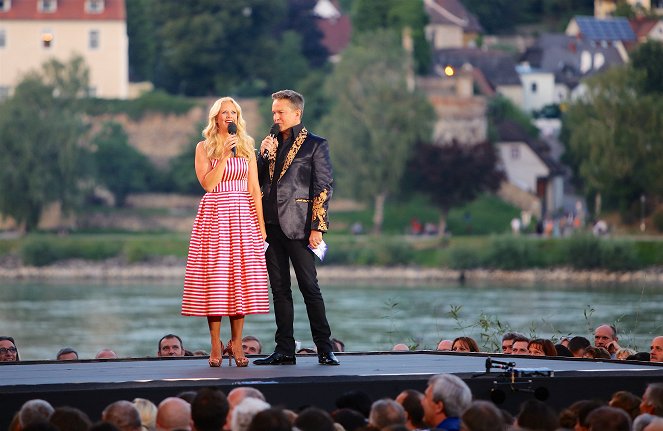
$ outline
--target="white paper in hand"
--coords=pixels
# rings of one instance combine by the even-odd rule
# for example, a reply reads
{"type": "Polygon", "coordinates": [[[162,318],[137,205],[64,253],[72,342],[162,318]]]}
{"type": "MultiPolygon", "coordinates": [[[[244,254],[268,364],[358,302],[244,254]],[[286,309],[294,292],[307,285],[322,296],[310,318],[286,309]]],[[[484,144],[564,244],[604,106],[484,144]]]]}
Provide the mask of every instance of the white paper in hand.
{"type": "Polygon", "coordinates": [[[323,261],[323,260],[327,251],[327,246],[324,240],[322,240],[316,248],[312,248],[309,243],[308,248],[321,260],[319,261],[323,261]]]}
{"type": "Polygon", "coordinates": [[[264,248],[263,252],[266,252],[269,246],[269,243],[266,241],[264,241],[264,248]]]}

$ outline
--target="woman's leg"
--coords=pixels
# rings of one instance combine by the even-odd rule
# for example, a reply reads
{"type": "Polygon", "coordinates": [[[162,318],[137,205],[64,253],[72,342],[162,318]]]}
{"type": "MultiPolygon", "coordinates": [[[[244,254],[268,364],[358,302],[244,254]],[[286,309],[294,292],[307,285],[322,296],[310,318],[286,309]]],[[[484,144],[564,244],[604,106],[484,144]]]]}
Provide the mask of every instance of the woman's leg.
{"type": "Polygon", "coordinates": [[[220,333],[221,323],[222,316],[207,316],[208,325],[210,334],[211,349],[210,354],[210,359],[221,359],[223,353],[222,348],[220,337],[220,333]]]}

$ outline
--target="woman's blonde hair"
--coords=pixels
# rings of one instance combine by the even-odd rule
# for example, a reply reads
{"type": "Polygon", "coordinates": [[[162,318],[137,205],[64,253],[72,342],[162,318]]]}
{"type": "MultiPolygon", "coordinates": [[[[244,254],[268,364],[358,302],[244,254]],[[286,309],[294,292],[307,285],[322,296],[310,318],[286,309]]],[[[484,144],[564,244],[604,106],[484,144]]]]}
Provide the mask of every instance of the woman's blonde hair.
{"type": "Polygon", "coordinates": [[[246,123],[243,117],[241,108],[237,102],[231,97],[224,97],[215,101],[210,109],[208,117],[208,123],[202,133],[203,137],[205,138],[204,145],[208,158],[213,159],[219,159],[222,155],[223,143],[220,137],[220,130],[217,124],[217,117],[223,103],[228,101],[233,104],[237,112],[237,133],[239,140],[237,147],[237,156],[249,159],[250,155],[254,153],[254,139],[247,134],[246,129],[246,123]]]}

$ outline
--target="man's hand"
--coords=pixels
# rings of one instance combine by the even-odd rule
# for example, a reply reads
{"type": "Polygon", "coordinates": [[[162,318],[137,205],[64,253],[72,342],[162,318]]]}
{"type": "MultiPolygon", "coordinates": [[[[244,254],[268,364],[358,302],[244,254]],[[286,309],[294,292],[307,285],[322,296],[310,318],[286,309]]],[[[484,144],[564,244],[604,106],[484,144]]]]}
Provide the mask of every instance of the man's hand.
{"type": "Polygon", "coordinates": [[[318,245],[322,242],[322,238],[323,236],[321,231],[315,230],[311,230],[311,232],[309,238],[309,246],[314,249],[318,247],[318,245]]]}
{"type": "Polygon", "coordinates": [[[278,144],[278,140],[274,137],[270,135],[264,138],[261,143],[260,150],[261,155],[267,151],[270,159],[274,158],[278,144]]]}

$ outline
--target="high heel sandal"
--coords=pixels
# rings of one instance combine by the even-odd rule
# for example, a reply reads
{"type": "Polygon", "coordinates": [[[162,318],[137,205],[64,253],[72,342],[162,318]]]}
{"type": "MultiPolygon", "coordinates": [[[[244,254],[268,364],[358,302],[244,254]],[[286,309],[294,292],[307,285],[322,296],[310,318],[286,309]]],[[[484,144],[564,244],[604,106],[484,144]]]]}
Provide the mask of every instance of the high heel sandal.
{"type": "Polygon", "coordinates": [[[234,352],[233,347],[232,340],[229,340],[227,345],[225,351],[229,356],[229,367],[231,364],[231,359],[234,359],[236,367],[247,367],[249,362],[248,358],[245,357],[242,351],[242,356],[238,357],[234,352]]]}
{"type": "Polygon", "coordinates": [[[210,356],[208,361],[210,367],[221,367],[222,361],[222,357],[225,350],[222,342],[220,342],[220,357],[218,358],[213,358],[210,352],[210,356]]]}

